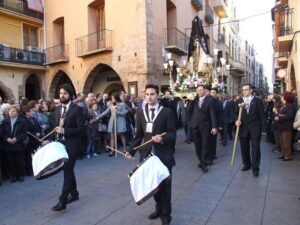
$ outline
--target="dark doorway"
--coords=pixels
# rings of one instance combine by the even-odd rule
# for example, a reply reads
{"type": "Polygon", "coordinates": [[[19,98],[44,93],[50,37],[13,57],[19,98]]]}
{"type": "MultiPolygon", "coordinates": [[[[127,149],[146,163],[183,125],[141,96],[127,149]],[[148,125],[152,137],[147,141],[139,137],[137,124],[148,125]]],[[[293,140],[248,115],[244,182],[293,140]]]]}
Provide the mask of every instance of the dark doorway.
{"type": "Polygon", "coordinates": [[[76,94],[75,89],[71,80],[67,74],[62,71],[59,71],[54,77],[52,81],[50,86],[50,90],[49,97],[52,98],[59,98],[59,87],[64,84],[70,84],[73,88],[74,94],[76,94]]]}
{"type": "Polygon", "coordinates": [[[37,100],[41,98],[41,93],[40,84],[39,80],[36,75],[32,74],[27,78],[25,86],[25,97],[29,100],[37,100]]]}

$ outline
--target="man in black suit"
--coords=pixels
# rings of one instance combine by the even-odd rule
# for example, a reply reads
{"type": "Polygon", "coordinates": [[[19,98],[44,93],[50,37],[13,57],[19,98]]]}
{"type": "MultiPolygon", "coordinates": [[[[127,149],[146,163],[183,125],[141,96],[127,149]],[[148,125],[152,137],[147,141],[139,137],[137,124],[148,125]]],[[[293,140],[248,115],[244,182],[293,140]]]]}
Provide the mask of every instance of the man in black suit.
{"type": "Polygon", "coordinates": [[[72,87],[67,84],[65,84],[60,87],[59,91],[59,95],[62,105],[56,108],[56,123],[57,127],[55,129],[56,135],[56,139],[64,144],[68,153],[69,159],[64,165],[64,180],[63,184],[62,193],[59,198],[59,202],[51,209],[55,211],[60,211],[66,208],[66,204],[70,203],[79,199],[79,193],[77,189],[76,181],[74,171],[75,163],[82,146],[81,141],[82,137],[85,132],[85,125],[84,127],[85,120],[84,115],[82,109],[71,101],[74,95],[72,87]]]}
{"type": "Polygon", "coordinates": [[[210,134],[216,135],[217,131],[217,121],[213,102],[213,98],[210,96],[206,96],[205,93],[204,86],[200,85],[197,89],[198,96],[193,100],[189,106],[190,123],[192,129],[193,137],[194,142],[197,156],[200,162],[197,166],[202,169],[202,171],[206,173],[208,171],[207,166],[207,159],[209,151],[209,144],[210,134]]]}
{"type": "Polygon", "coordinates": [[[239,107],[240,102],[245,104],[242,110],[243,110],[242,114],[241,121],[236,120],[236,126],[240,126],[240,130],[239,132],[241,151],[243,163],[242,171],[246,171],[252,168],[253,174],[256,178],[259,174],[259,169],[261,157],[260,146],[261,135],[265,120],[264,110],[264,106],[262,100],[252,95],[252,88],[250,84],[244,84],[242,88],[243,97],[236,101],[235,112],[236,116],[238,115],[239,107]],[[251,158],[250,155],[250,143],[251,145],[251,158]]]}
{"type": "MultiPolygon", "coordinates": [[[[151,139],[153,140],[153,145],[148,145],[144,148],[141,149],[140,158],[142,160],[148,156],[151,152],[157,156],[172,174],[172,168],[175,164],[173,146],[172,146],[176,138],[176,130],[174,118],[171,109],[161,106],[158,102],[159,89],[157,85],[149,84],[145,88],[147,104],[144,109],[138,109],[136,117],[136,135],[129,149],[129,152],[126,153],[126,158],[131,158],[135,153],[133,148],[141,144],[142,141],[146,142],[151,139]],[[165,132],[167,133],[163,136],[159,135],[165,132]]],[[[163,225],[167,225],[170,224],[171,218],[171,181],[167,181],[158,192],[154,196],[156,204],[156,210],[147,218],[152,219],[160,217],[163,225]]]]}
{"type": "MultiPolygon", "coordinates": [[[[213,97],[213,103],[216,116],[217,123],[217,127],[220,132],[223,128],[223,117],[222,104],[220,100],[218,99],[217,90],[216,88],[208,88],[210,89],[209,96],[213,97]]],[[[216,135],[212,134],[210,134],[210,142],[209,146],[210,148],[208,156],[207,163],[208,165],[212,165],[213,164],[213,160],[217,159],[216,151],[217,145],[217,133],[216,135]]]]}
{"type": "Polygon", "coordinates": [[[228,136],[231,141],[233,139],[232,134],[232,129],[234,121],[234,103],[230,98],[230,96],[226,95],[222,106],[223,110],[223,126],[222,139],[222,143],[225,147],[227,144],[228,138],[228,136]]]}

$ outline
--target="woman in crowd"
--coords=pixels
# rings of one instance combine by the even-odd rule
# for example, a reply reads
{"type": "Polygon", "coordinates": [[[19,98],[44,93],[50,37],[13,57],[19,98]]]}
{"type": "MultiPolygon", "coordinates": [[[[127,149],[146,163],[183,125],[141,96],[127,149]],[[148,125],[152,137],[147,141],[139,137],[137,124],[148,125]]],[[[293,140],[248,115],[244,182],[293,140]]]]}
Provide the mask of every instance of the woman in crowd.
{"type": "Polygon", "coordinates": [[[49,130],[49,123],[48,112],[48,108],[45,100],[40,100],[39,108],[37,113],[36,115],[39,123],[42,129],[42,136],[46,135],[49,130]]]}
{"type": "Polygon", "coordinates": [[[96,152],[96,144],[99,136],[98,135],[98,130],[99,122],[96,121],[97,113],[97,104],[95,101],[90,107],[88,111],[88,115],[87,120],[88,118],[87,129],[87,141],[88,139],[86,154],[87,159],[89,159],[93,156],[98,156],[98,154],[96,152]]]}
{"type": "Polygon", "coordinates": [[[293,130],[293,126],[295,114],[295,109],[294,102],[295,98],[293,94],[290,92],[285,92],[281,98],[282,106],[282,107],[279,111],[275,110],[275,120],[277,123],[277,129],[279,133],[281,151],[281,155],[282,156],[278,157],[284,161],[288,161],[292,159],[291,151],[291,147],[293,130]]]}
{"type": "Polygon", "coordinates": [[[15,106],[11,106],[9,110],[9,118],[3,121],[3,140],[5,145],[4,149],[8,154],[8,158],[10,170],[11,177],[10,182],[12,183],[17,181],[22,182],[24,181],[24,176],[25,170],[24,166],[25,150],[25,144],[27,136],[27,125],[24,119],[19,117],[19,109],[15,106]]]}
{"type": "MultiPolygon", "coordinates": [[[[116,116],[116,134],[120,136],[124,150],[125,151],[126,142],[125,135],[124,135],[126,131],[126,120],[125,122],[126,108],[125,103],[121,101],[121,100],[119,96],[120,95],[114,94],[112,96],[112,105],[104,112],[99,116],[98,117],[99,120],[109,113],[111,113],[111,114],[108,125],[108,132],[109,132],[111,136],[110,145],[113,149],[114,148],[115,138],[114,117],[116,116]]],[[[114,151],[109,154],[110,157],[114,155],[114,151]]]]}
{"type": "MultiPolygon", "coordinates": [[[[29,132],[39,138],[41,138],[41,135],[42,129],[37,120],[33,115],[34,111],[28,106],[24,106],[22,109],[23,112],[25,116],[24,117],[28,128],[28,132],[29,132]]],[[[30,135],[29,134],[29,139],[28,143],[26,147],[25,154],[25,167],[26,175],[28,176],[32,176],[33,172],[32,167],[32,155],[35,149],[37,149],[39,145],[40,144],[38,140],[30,135]]]]}
{"type": "Polygon", "coordinates": [[[49,128],[50,129],[48,129],[50,133],[53,129],[54,129],[56,125],[55,122],[56,122],[55,119],[55,108],[57,107],[57,103],[54,102],[56,101],[47,101],[47,106],[49,110],[48,111],[49,128]]]}

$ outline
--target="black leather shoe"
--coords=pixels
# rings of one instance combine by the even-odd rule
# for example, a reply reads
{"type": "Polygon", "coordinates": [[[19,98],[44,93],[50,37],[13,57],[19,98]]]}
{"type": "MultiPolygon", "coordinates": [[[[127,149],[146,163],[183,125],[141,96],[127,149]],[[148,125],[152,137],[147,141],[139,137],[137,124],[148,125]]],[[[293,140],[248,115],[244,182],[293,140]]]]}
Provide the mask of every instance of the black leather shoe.
{"type": "Polygon", "coordinates": [[[243,172],[251,169],[251,167],[249,166],[243,166],[241,170],[242,172],[243,170],[243,172]]]}
{"type": "Polygon", "coordinates": [[[208,167],[209,166],[213,165],[213,161],[212,160],[208,160],[207,163],[208,167]]]}
{"type": "Polygon", "coordinates": [[[202,168],[202,164],[200,162],[197,166],[198,168],[202,168]]]}
{"type": "Polygon", "coordinates": [[[208,170],[207,166],[203,166],[202,169],[203,173],[207,173],[208,171],[208,170]]]}
{"type": "Polygon", "coordinates": [[[69,195],[68,200],[67,198],[66,204],[68,204],[75,201],[79,200],[79,196],[77,195],[69,195]]]}
{"type": "Polygon", "coordinates": [[[24,182],[24,177],[19,177],[18,180],[20,182],[24,182]]]}
{"type": "Polygon", "coordinates": [[[278,157],[278,159],[285,159],[283,158],[285,157],[282,156],[278,157]]]}
{"type": "Polygon", "coordinates": [[[15,177],[10,179],[10,183],[15,183],[17,180],[17,178],[15,177]]]}
{"type": "Polygon", "coordinates": [[[66,204],[59,201],[56,205],[51,208],[53,211],[60,211],[66,209],[66,204]]]}
{"type": "Polygon", "coordinates": [[[148,219],[153,220],[161,216],[159,215],[161,214],[159,210],[158,212],[157,208],[155,211],[148,216],[148,219]]]}
{"type": "Polygon", "coordinates": [[[253,175],[254,177],[258,177],[259,175],[259,171],[255,170],[254,172],[253,170],[253,175]]]}

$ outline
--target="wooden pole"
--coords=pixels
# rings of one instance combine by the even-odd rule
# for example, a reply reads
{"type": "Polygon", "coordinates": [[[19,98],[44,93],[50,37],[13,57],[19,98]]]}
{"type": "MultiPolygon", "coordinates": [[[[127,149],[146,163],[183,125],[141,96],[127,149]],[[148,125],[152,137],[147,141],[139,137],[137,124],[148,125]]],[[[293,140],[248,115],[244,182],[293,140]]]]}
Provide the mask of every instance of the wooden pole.
{"type": "MultiPolygon", "coordinates": [[[[114,133],[115,149],[118,149],[117,142],[117,121],[116,108],[117,106],[114,107],[113,105],[113,115],[114,129],[114,133]]],[[[115,150],[115,157],[117,157],[117,153],[115,150]]]]}
{"type": "MultiPolygon", "coordinates": [[[[231,165],[232,167],[235,159],[236,147],[239,133],[240,125],[238,125],[236,130],[234,144],[232,154],[231,163],[231,165]]],[[[243,103],[241,103],[237,106],[239,107],[238,120],[236,121],[241,122],[241,118],[244,105],[246,104],[243,103]]]]}

